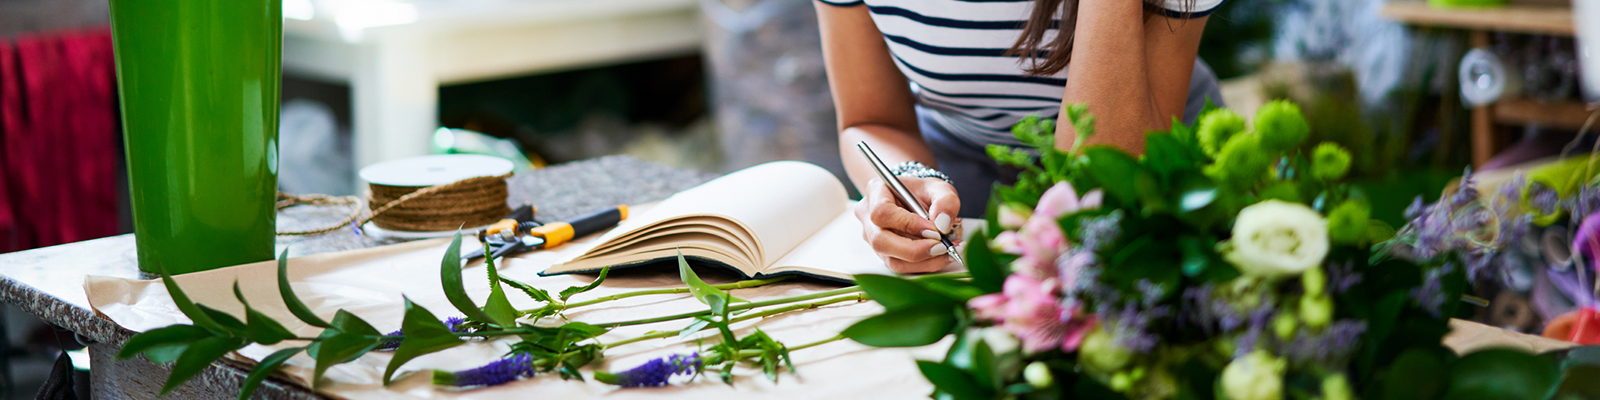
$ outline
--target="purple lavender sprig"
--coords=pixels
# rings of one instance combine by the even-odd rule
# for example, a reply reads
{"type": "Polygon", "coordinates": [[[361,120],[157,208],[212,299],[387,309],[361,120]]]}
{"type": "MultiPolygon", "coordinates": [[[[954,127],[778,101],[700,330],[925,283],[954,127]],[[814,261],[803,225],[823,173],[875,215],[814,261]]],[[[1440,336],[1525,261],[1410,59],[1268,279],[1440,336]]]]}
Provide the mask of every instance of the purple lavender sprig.
{"type": "Polygon", "coordinates": [[[620,386],[625,388],[638,387],[655,387],[668,385],[671,377],[681,375],[692,375],[698,373],[703,367],[703,361],[697,352],[686,356],[677,354],[667,357],[653,359],[635,368],[615,373],[603,371],[596,371],[593,376],[597,381],[620,386]]]}
{"type": "Polygon", "coordinates": [[[536,374],[531,354],[524,352],[517,352],[480,367],[466,370],[452,372],[435,370],[433,374],[433,385],[465,388],[470,387],[496,386],[517,380],[526,377],[530,377],[536,374]]]}
{"type": "MultiPolygon", "coordinates": [[[[463,318],[457,317],[449,317],[443,322],[450,331],[454,333],[467,333],[470,329],[463,326],[466,322],[463,318]]],[[[375,350],[380,351],[391,351],[396,350],[400,345],[403,339],[395,339],[384,342],[378,346],[375,350]]],[[[387,336],[403,336],[403,331],[397,330],[387,334],[387,336]]]]}
{"type": "Polygon", "coordinates": [[[1311,333],[1303,329],[1291,340],[1283,344],[1281,353],[1295,363],[1318,362],[1328,365],[1338,365],[1348,360],[1360,344],[1360,338],[1366,331],[1367,325],[1366,321],[1350,320],[1341,320],[1316,333],[1311,333]]]}

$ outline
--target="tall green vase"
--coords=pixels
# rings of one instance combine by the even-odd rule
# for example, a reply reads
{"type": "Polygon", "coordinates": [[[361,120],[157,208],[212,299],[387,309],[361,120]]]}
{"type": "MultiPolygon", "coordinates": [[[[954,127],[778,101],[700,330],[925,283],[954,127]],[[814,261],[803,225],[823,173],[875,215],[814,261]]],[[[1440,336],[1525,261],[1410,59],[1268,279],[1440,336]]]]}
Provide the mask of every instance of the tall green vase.
{"type": "Polygon", "coordinates": [[[273,259],[282,37],[281,0],[109,0],[139,266],[142,271],[178,274],[273,259]]]}

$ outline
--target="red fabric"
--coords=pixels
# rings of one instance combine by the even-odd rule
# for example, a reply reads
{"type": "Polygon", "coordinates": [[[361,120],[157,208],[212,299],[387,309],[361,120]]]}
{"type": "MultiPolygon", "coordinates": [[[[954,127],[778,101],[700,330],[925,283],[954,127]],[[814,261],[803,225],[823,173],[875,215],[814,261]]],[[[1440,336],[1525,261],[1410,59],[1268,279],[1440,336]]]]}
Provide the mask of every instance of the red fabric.
{"type": "MultiPolygon", "coordinates": [[[[111,37],[108,28],[16,37],[14,48],[0,53],[0,82],[0,145],[3,149],[0,190],[8,191],[8,204],[0,203],[0,208],[10,208],[12,243],[0,243],[0,252],[73,242],[117,234],[116,174],[119,157],[116,92],[111,37]]],[[[0,217],[0,235],[9,231],[4,218],[0,217]]]]}

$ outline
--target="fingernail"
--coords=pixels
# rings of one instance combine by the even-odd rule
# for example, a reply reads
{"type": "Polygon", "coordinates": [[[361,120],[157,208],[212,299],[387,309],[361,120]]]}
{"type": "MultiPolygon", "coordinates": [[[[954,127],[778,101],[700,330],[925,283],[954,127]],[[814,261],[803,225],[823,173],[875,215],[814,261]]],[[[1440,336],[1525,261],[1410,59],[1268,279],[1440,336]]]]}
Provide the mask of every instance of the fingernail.
{"type": "Polygon", "coordinates": [[[944,255],[949,251],[946,247],[941,244],[932,247],[929,252],[931,256],[937,256],[944,255]]]}
{"type": "Polygon", "coordinates": [[[950,233],[952,218],[947,214],[939,214],[934,220],[937,229],[941,232],[950,233]]]}
{"type": "Polygon", "coordinates": [[[921,235],[925,238],[933,240],[941,240],[941,236],[937,232],[930,230],[922,230],[921,235]]]}

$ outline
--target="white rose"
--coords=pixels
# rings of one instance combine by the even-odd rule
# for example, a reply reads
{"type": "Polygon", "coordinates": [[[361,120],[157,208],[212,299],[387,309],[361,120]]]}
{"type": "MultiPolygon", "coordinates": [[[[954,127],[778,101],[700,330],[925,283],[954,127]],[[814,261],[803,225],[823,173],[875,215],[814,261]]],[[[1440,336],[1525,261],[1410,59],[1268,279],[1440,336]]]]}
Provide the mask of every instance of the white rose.
{"type": "Polygon", "coordinates": [[[1267,200],[1241,209],[1232,231],[1231,248],[1224,257],[1245,275],[1267,278],[1282,278],[1296,275],[1321,263],[1329,251],[1327,220],[1304,204],[1267,200]]]}
{"type": "Polygon", "coordinates": [[[996,327],[986,327],[978,330],[979,335],[995,354],[1004,354],[1012,352],[1020,347],[1020,342],[1014,335],[1002,328],[996,327]]]}
{"type": "Polygon", "coordinates": [[[1283,374],[1287,364],[1263,350],[1256,350],[1241,358],[1235,359],[1224,368],[1220,377],[1220,392],[1231,400],[1281,400],[1283,396],[1283,374]]]}

